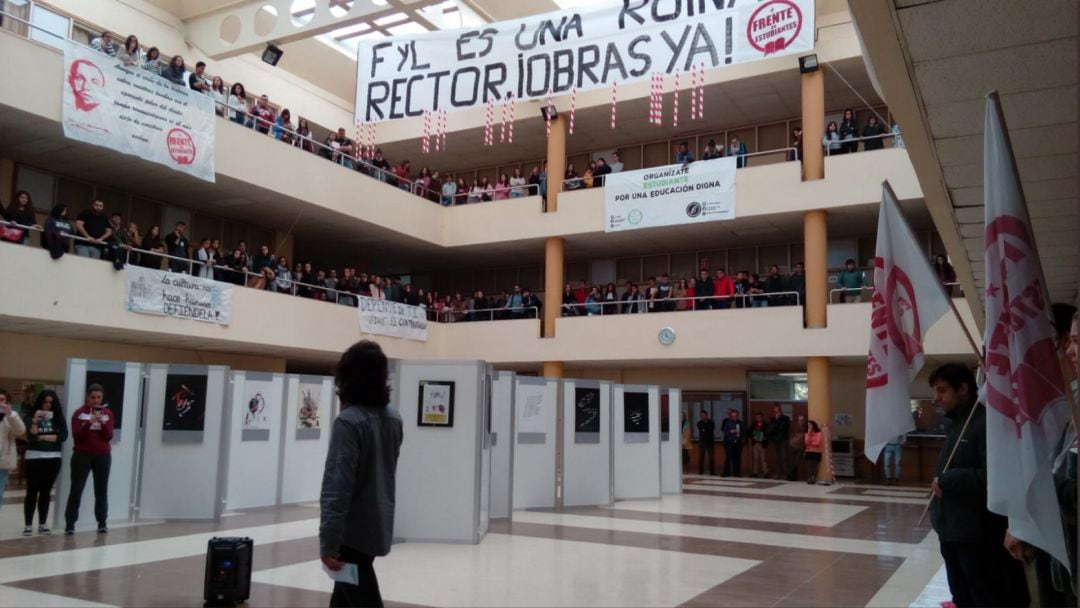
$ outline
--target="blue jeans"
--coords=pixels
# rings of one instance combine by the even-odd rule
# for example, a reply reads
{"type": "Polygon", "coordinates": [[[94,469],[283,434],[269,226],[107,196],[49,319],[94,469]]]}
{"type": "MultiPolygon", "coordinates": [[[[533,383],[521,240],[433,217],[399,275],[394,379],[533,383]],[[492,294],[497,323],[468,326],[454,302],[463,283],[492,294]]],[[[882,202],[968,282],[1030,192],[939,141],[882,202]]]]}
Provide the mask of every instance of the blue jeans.
{"type": "Polygon", "coordinates": [[[75,243],[75,253],[79,256],[102,260],[102,250],[96,246],[79,243],[75,243]]]}
{"type": "Polygon", "coordinates": [[[884,475],[886,480],[898,480],[900,472],[900,465],[902,453],[902,445],[889,443],[884,447],[884,475]]]}
{"type": "MultiPolygon", "coordinates": [[[[0,469],[0,496],[2,496],[6,490],[9,475],[9,471],[6,469],[0,469]]],[[[2,501],[0,501],[0,508],[2,508],[2,501]]]]}

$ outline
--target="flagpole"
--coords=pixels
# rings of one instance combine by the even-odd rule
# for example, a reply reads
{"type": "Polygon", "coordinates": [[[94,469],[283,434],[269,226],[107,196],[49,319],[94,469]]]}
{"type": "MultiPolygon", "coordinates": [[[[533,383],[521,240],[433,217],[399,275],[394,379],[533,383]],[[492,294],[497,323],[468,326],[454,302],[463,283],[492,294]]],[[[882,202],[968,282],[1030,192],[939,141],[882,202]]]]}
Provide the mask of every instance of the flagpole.
{"type": "MultiPolygon", "coordinates": [[[[977,387],[968,387],[972,390],[976,392],[975,401],[965,420],[964,424],[956,441],[942,470],[942,474],[948,469],[960,445],[972,419],[974,413],[979,405],[977,395],[977,387]]],[[[929,507],[932,503],[935,495],[931,492],[923,511],[918,521],[917,525],[921,525],[927,515],[929,507]]]]}

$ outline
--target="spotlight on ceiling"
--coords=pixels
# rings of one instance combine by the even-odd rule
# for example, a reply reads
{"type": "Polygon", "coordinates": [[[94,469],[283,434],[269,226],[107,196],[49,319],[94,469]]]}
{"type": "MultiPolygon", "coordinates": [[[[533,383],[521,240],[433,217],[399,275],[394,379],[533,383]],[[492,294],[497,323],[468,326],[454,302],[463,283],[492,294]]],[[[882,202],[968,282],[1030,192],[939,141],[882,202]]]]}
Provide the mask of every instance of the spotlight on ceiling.
{"type": "Polygon", "coordinates": [[[799,58],[799,65],[800,73],[804,74],[818,71],[820,67],[818,62],[818,58],[816,54],[813,54],[805,56],[799,58]]]}
{"type": "Polygon", "coordinates": [[[262,61],[272,66],[276,66],[284,54],[282,50],[272,43],[268,43],[266,48],[263,52],[261,56],[262,61]]]}

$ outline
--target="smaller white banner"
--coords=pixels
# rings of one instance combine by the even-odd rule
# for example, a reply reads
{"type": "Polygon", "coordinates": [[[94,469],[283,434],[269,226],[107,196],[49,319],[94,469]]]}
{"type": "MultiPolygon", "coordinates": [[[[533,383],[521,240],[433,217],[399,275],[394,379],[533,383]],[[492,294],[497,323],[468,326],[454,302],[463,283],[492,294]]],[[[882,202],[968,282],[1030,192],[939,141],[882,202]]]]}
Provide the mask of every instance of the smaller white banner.
{"type": "Polygon", "coordinates": [[[605,208],[605,232],[735,219],[735,191],[736,157],[717,159],[609,174],[605,178],[604,190],[605,208]]]}
{"type": "Polygon", "coordinates": [[[64,135],[69,138],[136,156],[211,182],[215,182],[214,161],[215,114],[213,101],[209,96],[172,83],[162,77],[135,66],[126,66],[120,60],[71,42],[65,44],[62,115],[64,135]]]}
{"type": "Polygon", "coordinates": [[[168,272],[128,265],[126,269],[126,305],[129,312],[189,319],[228,325],[230,320],[231,302],[233,285],[183,274],[168,272]]]}
{"type": "Polygon", "coordinates": [[[401,303],[367,297],[359,297],[359,317],[360,329],[362,333],[388,336],[420,341],[427,341],[427,324],[426,309],[401,303]]]}

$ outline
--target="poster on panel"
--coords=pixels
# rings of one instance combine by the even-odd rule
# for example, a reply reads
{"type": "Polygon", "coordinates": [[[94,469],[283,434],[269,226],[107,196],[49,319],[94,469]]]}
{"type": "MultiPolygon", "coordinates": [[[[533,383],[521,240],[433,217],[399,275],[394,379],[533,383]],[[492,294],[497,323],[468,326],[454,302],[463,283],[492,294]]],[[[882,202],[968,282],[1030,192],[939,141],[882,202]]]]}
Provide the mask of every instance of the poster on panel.
{"type": "Polygon", "coordinates": [[[575,387],[575,433],[600,433],[600,388],[591,388],[575,387]]]}
{"type": "Polygon", "coordinates": [[[723,158],[609,174],[605,179],[604,188],[605,216],[605,233],[636,229],[734,219],[736,215],[735,183],[736,179],[736,157],[723,158]]]}
{"type": "Polygon", "coordinates": [[[661,441],[667,441],[669,437],[670,427],[670,418],[669,414],[670,410],[669,399],[669,395],[666,390],[661,392],[660,397],[660,419],[661,441]]]}
{"type": "Polygon", "coordinates": [[[164,407],[163,430],[168,431],[204,431],[207,393],[207,376],[203,375],[181,374],[171,374],[167,375],[164,407]]]}
{"type": "Polygon", "coordinates": [[[644,392],[624,392],[624,433],[633,434],[648,434],[650,430],[649,409],[649,404],[648,393],[644,392]]]}
{"type": "Polygon", "coordinates": [[[122,426],[124,402],[125,373],[121,372],[87,371],[86,376],[86,388],[96,384],[101,386],[103,390],[103,407],[107,408],[112,414],[114,419],[114,430],[121,430],[122,426]]]}
{"type": "Polygon", "coordinates": [[[453,427],[454,401],[454,395],[455,383],[451,381],[420,381],[419,386],[420,402],[418,410],[418,426],[424,426],[453,427]]]}
{"type": "Polygon", "coordinates": [[[297,425],[297,429],[320,429],[321,403],[322,393],[323,387],[321,383],[298,382],[299,403],[297,425]]]}
{"type": "Polygon", "coordinates": [[[656,75],[669,79],[681,71],[688,80],[691,72],[812,51],[815,37],[815,0],[672,2],[629,0],[586,11],[562,10],[465,29],[432,31],[420,34],[358,40],[355,118],[356,123],[375,122],[422,116],[429,112],[464,110],[506,100],[536,100],[577,90],[610,89],[614,83],[642,82],[656,75]]]}
{"type": "Polygon", "coordinates": [[[546,384],[528,384],[521,381],[518,385],[517,405],[518,419],[517,434],[522,435],[545,435],[549,430],[549,418],[555,405],[548,402],[548,394],[549,390],[546,384]]]}
{"type": "Polygon", "coordinates": [[[274,391],[274,382],[270,380],[254,380],[247,378],[244,384],[244,398],[245,410],[242,425],[242,431],[261,431],[270,429],[271,422],[277,414],[280,405],[277,401],[277,396],[274,391]]]}
{"type": "Polygon", "coordinates": [[[209,182],[215,182],[214,161],[216,113],[213,98],[174,83],[139,66],[128,66],[118,59],[73,42],[65,42],[62,93],[62,122],[64,135],[68,138],[121,152],[180,171],[209,182]]]}

